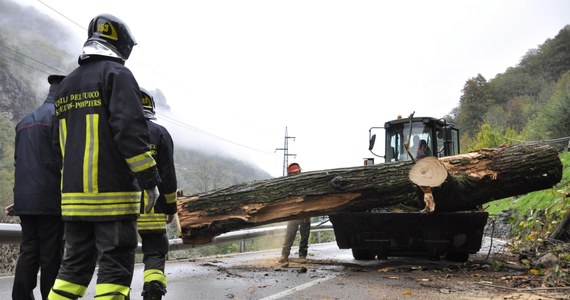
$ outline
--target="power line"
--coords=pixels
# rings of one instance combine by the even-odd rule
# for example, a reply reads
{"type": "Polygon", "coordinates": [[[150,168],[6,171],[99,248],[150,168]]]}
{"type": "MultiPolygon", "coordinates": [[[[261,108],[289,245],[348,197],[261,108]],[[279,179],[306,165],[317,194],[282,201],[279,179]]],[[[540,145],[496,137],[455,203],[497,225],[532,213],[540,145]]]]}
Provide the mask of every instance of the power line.
{"type": "MultiPolygon", "coordinates": [[[[199,133],[234,145],[254,151],[266,154],[271,154],[270,152],[251,147],[219,136],[190,125],[171,117],[157,112],[160,115],[165,119],[182,127],[199,133]]],[[[3,45],[0,46],[14,53],[14,56],[22,56],[48,68],[63,74],[66,72],[34,58],[19,51],[3,45]]],[[[51,72],[40,69],[14,57],[0,52],[0,55],[15,62],[43,73],[49,75],[51,72]]],[[[40,0],[37,1],[56,13],[84,30],[87,30],[79,24],[40,0]]],[[[140,64],[148,68],[152,72],[159,75],[179,87],[181,87],[180,85],[149,67],[143,64],[140,64]]]]}
{"type": "Polygon", "coordinates": [[[31,57],[21,52],[11,48],[4,45],[0,45],[0,47],[7,49],[15,54],[12,55],[14,56],[10,56],[4,53],[0,53],[0,55],[6,58],[11,60],[22,64],[23,65],[43,73],[47,74],[51,74],[51,72],[43,70],[42,70],[23,61],[16,58],[19,56],[26,58],[46,67],[58,72],[65,73],[65,72],[52,66],[31,57]]]}
{"type": "MultiPolygon", "coordinates": [[[[160,77],[174,85],[183,90],[187,88],[166,76],[154,69],[148,65],[140,61],[135,58],[131,58],[131,62],[132,61],[141,66],[147,69],[154,74],[160,77]]],[[[84,27],[72,19],[68,17],[54,8],[50,6],[46,3],[40,0],[37,1],[57,14],[61,16],[84,31],[87,31],[87,28],[84,27]]]]}
{"type": "Polygon", "coordinates": [[[208,136],[215,138],[234,145],[252,150],[258,152],[266,154],[271,154],[269,152],[255,148],[239,143],[233,141],[228,139],[224,138],[221,137],[209,132],[190,125],[184,122],[158,112],[156,112],[156,114],[161,116],[161,118],[163,118],[175,124],[185,128],[202,134],[208,136]]]}
{"type": "Polygon", "coordinates": [[[551,139],[543,140],[535,140],[531,141],[527,140],[520,140],[508,137],[504,135],[501,135],[504,139],[512,141],[518,143],[528,143],[526,144],[534,143],[539,143],[554,144],[566,142],[570,142],[570,136],[563,137],[551,139]]]}
{"type": "Polygon", "coordinates": [[[80,28],[86,31],[87,29],[83,27],[79,24],[70,18],[66,16],[50,6],[40,0],[37,1],[43,5],[56,13],[66,19],[80,28]]]}
{"type": "MultiPolygon", "coordinates": [[[[266,154],[271,154],[269,152],[255,148],[224,138],[190,125],[184,122],[163,114],[156,112],[160,115],[165,119],[182,127],[222,141],[241,147],[258,152],[266,154]]],[[[0,46],[13,52],[17,55],[19,55],[29,59],[39,64],[47,67],[53,70],[60,72],[64,74],[65,72],[58,69],[31,57],[17,50],[8,47],[1,44],[0,46]]],[[[3,53],[0,53],[0,57],[1,56],[43,73],[48,75],[52,73],[47,71],[42,70],[23,61],[19,60],[14,57],[7,55],[3,53]]]]}
{"type": "Polygon", "coordinates": [[[21,64],[25,66],[35,70],[41,72],[45,74],[49,74],[50,73],[43,70],[41,70],[33,66],[27,64],[21,61],[16,60],[15,58],[9,57],[1,53],[0,52],[0,56],[4,57],[13,61],[21,64]]]}
{"type": "MultiPolygon", "coordinates": [[[[265,154],[272,154],[268,152],[239,143],[230,140],[216,135],[211,133],[197,128],[187,124],[181,121],[165,115],[163,114],[159,114],[163,117],[170,121],[183,127],[191,130],[220,140],[231,144],[265,154]]],[[[163,78],[167,81],[171,83],[181,89],[185,89],[187,88],[174,81],[145,64],[135,59],[134,60],[136,63],[146,68],[151,72],[163,78]]],[[[38,2],[64,18],[77,26],[86,31],[88,30],[73,20],[49,5],[42,1],[38,0],[38,2]]]]}
{"type": "MultiPolygon", "coordinates": [[[[191,130],[210,137],[241,147],[258,152],[266,154],[271,154],[270,152],[251,147],[219,136],[209,132],[190,125],[184,122],[158,112],[156,113],[160,115],[165,119],[184,128],[191,130]]],[[[53,70],[60,72],[64,74],[65,72],[24,54],[21,52],[3,45],[0,46],[13,52],[18,55],[22,56],[31,60],[39,64],[47,67],[53,70]]],[[[0,52],[0,56],[4,57],[13,61],[20,64],[38,71],[48,75],[52,73],[41,69],[40,69],[16,58],[5,54],[0,52]]]]}

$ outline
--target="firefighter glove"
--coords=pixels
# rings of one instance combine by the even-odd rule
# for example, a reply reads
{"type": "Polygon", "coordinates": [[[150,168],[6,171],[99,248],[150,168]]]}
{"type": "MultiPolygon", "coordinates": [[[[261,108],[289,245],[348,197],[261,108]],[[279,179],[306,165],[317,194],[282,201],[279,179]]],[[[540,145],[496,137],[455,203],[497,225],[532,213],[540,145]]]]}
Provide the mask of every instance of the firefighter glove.
{"type": "Polygon", "coordinates": [[[154,187],[154,188],[146,190],[148,196],[148,200],[146,205],[145,208],[145,213],[147,213],[148,214],[153,208],[160,194],[160,193],[157,186],[154,187]]]}

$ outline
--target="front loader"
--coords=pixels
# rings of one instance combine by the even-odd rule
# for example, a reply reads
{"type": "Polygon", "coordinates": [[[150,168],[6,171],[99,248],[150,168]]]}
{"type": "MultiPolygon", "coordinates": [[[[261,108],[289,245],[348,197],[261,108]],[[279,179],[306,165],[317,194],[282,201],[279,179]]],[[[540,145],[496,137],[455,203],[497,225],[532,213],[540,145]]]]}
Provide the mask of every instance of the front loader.
{"type": "MultiPolygon", "coordinates": [[[[470,254],[478,252],[481,247],[483,233],[489,214],[475,207],[471,210],[444,212],[421,210],[398,206],[373,209],[362,212],[350,212],[328,215],[333,226],[338,246],[342,249],[352,249],[353,257],[358,260],[385,259],[391,256],[421,256],[436,260],[443,256],[447,259],[455,261],[466,261],[470,254]]],[[[412,160],[416,161],[427,156],[439,158],[459,154],[459,130],[444,120],[430,117],[416,117],[412,115],[408,118],[399,118],[385,123],[383,127],[372,127],[369,131],[370,142],[369,149],[376,157],[384,158],[384,163],[412,160]],[[384,155],[378,155],[376,140],[377,132],[384,130],[384,155]]],[[[369,158],[364,161],[365,165],[374,165],[374,158],[369,158]]]]}

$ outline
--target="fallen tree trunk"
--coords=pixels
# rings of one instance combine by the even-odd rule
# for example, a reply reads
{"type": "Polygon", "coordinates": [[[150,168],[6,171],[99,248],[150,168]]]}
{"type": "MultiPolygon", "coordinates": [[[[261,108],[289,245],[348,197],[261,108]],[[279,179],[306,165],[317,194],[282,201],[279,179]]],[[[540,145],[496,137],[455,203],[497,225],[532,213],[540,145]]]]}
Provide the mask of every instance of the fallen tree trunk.
{"type": "MultiPolygon", "coordinates": [[[[349,168],[344,168],[307,172],[298,175],[281,177],[236,185],[222,189],[178,199],[178,215],[180,232],[184,243],[191,244],[209,243],[213,237],[226,232],[304,217],[327,215],[351,211],[360,211],[402,204],[420,209],[424,207],[422,191],[408,177],[413,162],[407,161],[349,168]]],[[[432,189],[437,212],[468,210],[473,209],[493,200],[549,188],[561,180],[562,164],[555,149],[545,144],[534,143],[478,150],[474,152],[440,159],[450,175],[441,186],[432,189]]]]}

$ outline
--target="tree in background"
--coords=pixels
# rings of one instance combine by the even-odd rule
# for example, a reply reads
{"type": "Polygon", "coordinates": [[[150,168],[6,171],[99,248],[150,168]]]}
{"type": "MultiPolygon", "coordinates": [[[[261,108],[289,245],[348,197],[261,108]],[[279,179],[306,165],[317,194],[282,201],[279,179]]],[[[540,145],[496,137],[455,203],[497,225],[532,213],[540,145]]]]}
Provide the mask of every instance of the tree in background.
{"type": "Polygon", "coordinates": [[[553,94],[549,101],[538,114],[537,116],[528,123],[524,131],[525,138],[534,140],[545,139],[552,139],[570,136],[570,118],[568,117],[570,114],[570,71],[564,74],[556,84],[553,94]]]}
{"type": "Polygon", "coordinates": [[[507,128],[509,123],[506,117],[506,110],[503,106],[494,104],[496,105],[494,105],[490,106],[488,110],[483,119],[485,123],[482,124],[487,124],[494,128],[507,128]]]}
{"type": "Polygon", "coordinates": [[[478,149],[487,148],[492,148],[497,147],[503,145],[510,145],[518,142],[520,137],[516,133],[515,131],[509,128],[505,129],[501,127],[494,127],[487,123],[483,123],[480,128],[477,134],[473,144],[468,147],[468,151],[473,151],[478,149]]]}
{"type": "Polygon", "coordinates": [[[194,178],[194,188],[200,193],[221,188],[229,186],[227,182],[227,171],[223,166],[219,165],[212,161],[201,161],[192,167],[194,178]]]}
{"type": "Polygon", "coordinates": [[[491,103],[490,98],[491,95],[489,86],[485,78],[480,73],[475,77],[470,79],[465,83],[460,100],[460,109],[457,116],[457,125],[463,132],[461,140],[461,145],[467,145],[470,143],[466,140],[475,135],[478,129],[484,121],[484,117],[491,103]]]}
{"type": "Polygon", "coordinates": [[[496,75],[496,77],[489,81],[489,85],[491,86],[492,94],[495,103],[502,105],[508,102],[512,98],[525,95],[536,96],[541,92],[542,86],[547,82],[541,74],[532,75],[521,68],[517,67],[511,67],[506,70],[508,71],[496,75]]]}
{"type": "Polygon", "coordinates": [[[533,101],[533,98],[529,96],[517,96],[508,100],[504,107],[505,114],[503,117],[507,126],[517,132],[521,132],[529,119],[537,113],[534,108],[538,106],[532,105],[533,101]]]}
{"type": "MultiPolygon", "coordinates": [[[[528,51],[517,66],[508,69],[487,82],[480,74],[476,77],[467,80],[463,89],[459,104],[448,116],[455,118],[455,122],[462,131],[461,139],[462,149],[475,149],[476,145],[482,146],[481,137],[476,136],[479,130],[486,129],[481,125],[487,123],[493,131],[505,133],[510,132],[527,140],[541,140],[566,137],[570,135],[570,120],[567,121],[569,107],[566,75],[570,70],[570,25],[566,25],[553,39],[548,39],[536,49],[532,49],[528,51]]],[[[485,137],[490,132],[482,132],[485,137]]]]}
{"type": "Polygon", "coordinates": [[[567,25],[559,31],[559,33],[552,39],[547,39],[539,48],[528,51],[519,64],[520,68],[534,77],[540,76],[545,78],[550,81],[556,81],[565,73],[570,69],[570,25],[567,25]]]}

